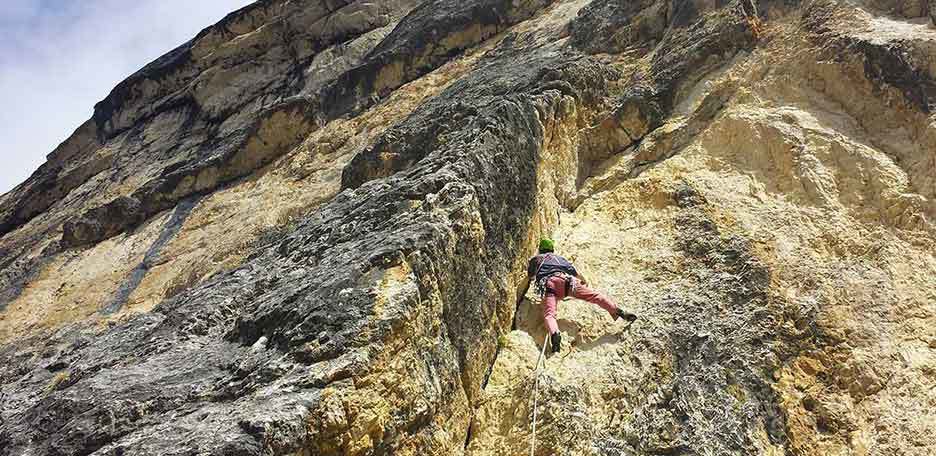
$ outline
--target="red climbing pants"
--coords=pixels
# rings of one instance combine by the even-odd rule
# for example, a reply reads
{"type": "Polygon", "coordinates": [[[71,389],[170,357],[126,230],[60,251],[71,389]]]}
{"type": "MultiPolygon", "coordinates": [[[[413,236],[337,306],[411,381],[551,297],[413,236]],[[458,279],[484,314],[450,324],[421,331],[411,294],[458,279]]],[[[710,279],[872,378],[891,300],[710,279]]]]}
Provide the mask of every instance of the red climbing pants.
{"type": "MultiPolygon", "coordinates": [[[[566,286],[565,279],[561,276],[553,276],[547,280],[547,289],[554,292],[547,291],[543,298],[543,310],[545,323],[551,335],[559,330],[556,319],[557,306],[557,302],[565,298],[566,286]]],[[[616,317],[618,306],[605,295],[591,289],[581,283],[577,278],[571,278],[574,282],[572,297],[586,301],[599,306],[607,311],[613,318],[616,317]]]]}

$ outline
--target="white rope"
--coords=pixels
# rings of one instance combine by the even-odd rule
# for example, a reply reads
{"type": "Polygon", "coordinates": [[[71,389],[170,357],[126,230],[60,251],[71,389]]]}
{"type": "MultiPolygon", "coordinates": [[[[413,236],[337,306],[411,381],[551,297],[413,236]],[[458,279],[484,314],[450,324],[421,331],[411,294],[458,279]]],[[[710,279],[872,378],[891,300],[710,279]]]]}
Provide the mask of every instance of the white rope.
{"type": "Polygon", "coordinates": [[[537,401],[539,380],[541,373],[539,369],[541,360],[545,370],[545,362],[544,358],[547,344],[549,343],[550,335],[547,330],[542,350],[538,358],[534,369],[535,377],[533,403],[532,434],[530,456],[534,456],[535,454],[536,435],[537,413],[537,401]]]}

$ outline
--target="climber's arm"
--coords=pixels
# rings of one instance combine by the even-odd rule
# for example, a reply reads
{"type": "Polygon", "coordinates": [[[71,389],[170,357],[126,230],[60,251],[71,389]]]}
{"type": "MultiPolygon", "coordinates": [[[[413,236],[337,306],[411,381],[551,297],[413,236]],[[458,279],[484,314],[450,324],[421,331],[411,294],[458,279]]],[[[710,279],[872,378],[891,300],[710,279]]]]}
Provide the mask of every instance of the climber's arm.
{"type": "Polygon", "coordinates": [[[516,307],[515,311],[513,324],[511,329],[513,330],[517,329],[517,323],[516,319],[519,312],[519,308],[521,303],[524,299],[530,285],[531,277],[530,275],[526,275],[521,281],[518,286],[517,290],[516,307]]]}
{"type": "Polygon", "coordinates": [[[523,300],[528,290],[530,285],[530,280],[532,278],[528,275],[523,278],[518,286],[517,291],[517,306],[523,300]]]}

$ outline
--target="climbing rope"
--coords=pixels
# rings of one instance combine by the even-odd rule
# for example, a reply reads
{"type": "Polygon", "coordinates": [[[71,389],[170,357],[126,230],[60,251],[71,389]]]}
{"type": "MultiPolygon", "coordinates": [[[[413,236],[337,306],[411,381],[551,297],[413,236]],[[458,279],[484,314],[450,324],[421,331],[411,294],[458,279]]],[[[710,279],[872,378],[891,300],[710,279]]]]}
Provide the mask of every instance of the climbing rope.
{"type": "MultiPolygon", "coordinates": [[[[550,335],[547,329],[544,339],[543,347],[537,359],[533,372],[534,378],[533,411],[531,430],[531,443],[530,456],[535,456],[537,419],[538,393],[540,378],[546,366],[545,361],[545,354],[547,345],[550,340],[550,335]],[[539,368],[542,362],[542,370],[539,368]]],[[[629,331],[633,321],[630,321],[624,331],[629,331]]],[[[565,355],[568,356],[571,352],[571,351],[565,355]]]]}
{"type": "Polygon", "coordinates": [[[533,406],[532,429],[532,434],[530,456],[534,456],[535,452],[537,416],[537,404],[539,380],[541,375],[540,366],[542,360],[543,370],[545,370],[545,357],[546,347],[549,341],[549,332],[547,331],[544,340],[543,348],[537,360],[534,370],[534,385],[533,406]]]}

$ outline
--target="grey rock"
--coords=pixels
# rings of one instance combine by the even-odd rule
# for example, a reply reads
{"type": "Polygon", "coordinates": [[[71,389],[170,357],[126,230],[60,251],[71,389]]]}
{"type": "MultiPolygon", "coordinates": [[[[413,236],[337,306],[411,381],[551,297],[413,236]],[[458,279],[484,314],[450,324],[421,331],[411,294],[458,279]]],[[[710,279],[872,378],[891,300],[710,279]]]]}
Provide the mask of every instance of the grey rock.
{"type": "MultiPolygon", "coordinates": [[[[510,324],[496,319],[498,297],[507,294],[505,283],[492,281],[479,290],[465,290],[453,277],[505,276],[519,251],[525,220],[532,216],[536,164],[543,133],[531,97],[541,96],[542,78],[572,78],[569,85],[580,92],[599,89],[585,85],[607,74],[596,63],[576,62],[545,51],[538,53],[505,45],[479,70],[457,83],[388,135],[429,138],[433,130],[445,133],[448,141],[440,144],[413,142],[411,147],[429,152],[413,166],[387,178],[367,182],[342,193],[268,250],[241,268],[161,304],[154,311],[97,334],[89,329],[62,330],[49,339],[8,346],[1,356],[30,358],[43,351],[62,350],[57,359],[68,366],[68,385],[61,384],[40,398],[26,392],[50,383],[54,375],[37,364],[23,363],[23,369],[2,379],[12,389],[2,443],[9,451],[72,454],[119,451],[140,454],[157,449],[167,453],[194,445],[203,452],[257,454],[266,444],[291,452],[301,447],[326,448],[327,440],[310,441],[302,423],[321,403],[320,390],[360,371],[372,355],[359,355],[356,347],[379,346],[398,322],[374,319],[374,295],[359,286],[371,272],[407,262],[415,273],[419,293],[392,310],[401,319],[433,295],[441,302],[448,329],[439,335],[438,352],[424,354],[440,391],[427,389],[422,399],[441,409],[457,387],[477,392],[483,380],[483,366],[490,365],[496,330],[510,324]],[[428,122],[450,111],[453,99],[462,121],[441,126],[428,122]],[[484,225],[483,238],[459,228],[478,216],[484,225]],[[268,339],[267,350],[250,349],[262,336],[268,339]],[[400,206],[399,201],[427,201],[433,195],[431,204],[400,206]],[[477,302],[479,295],[487,306],[463,306],[456,303],[477,302]],[[513,70],[518,57],[530,63],[513,70]]],[[[429,432],[421,416],[401,412],[392,426],[412,433],[429,432]]],[[[365,174],[355,170],[362,162],[349,165],[348,175],[365,174]]],[[[387,449],[400,442],[387,436],[387,449]]]]}
{"type": "Polygon", "coordinates": [[[571,42],[575,46],[589,53],[619,53],[631,48],[653,46],[659,41],[667,27],[667,1],[647,0],[634,2],[621,0],[598,0],[588,4],[570,25],[571,42]]]}

